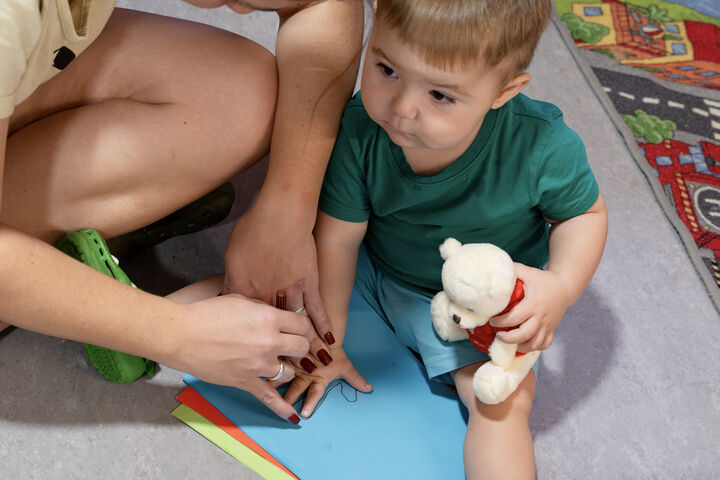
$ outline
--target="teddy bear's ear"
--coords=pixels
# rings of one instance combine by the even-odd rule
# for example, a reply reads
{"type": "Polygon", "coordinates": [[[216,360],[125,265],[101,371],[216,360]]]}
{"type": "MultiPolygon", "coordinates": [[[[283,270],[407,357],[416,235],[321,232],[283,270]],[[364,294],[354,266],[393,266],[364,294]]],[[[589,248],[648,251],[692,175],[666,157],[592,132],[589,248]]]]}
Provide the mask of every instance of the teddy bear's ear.
{"type": "Polygon", "coordinates": [[[462,244],[457,240],[453,238],[448,238],[439,246],[440,253],[443,260],[447,260],[448,258],[462,247],[462,244]]]}

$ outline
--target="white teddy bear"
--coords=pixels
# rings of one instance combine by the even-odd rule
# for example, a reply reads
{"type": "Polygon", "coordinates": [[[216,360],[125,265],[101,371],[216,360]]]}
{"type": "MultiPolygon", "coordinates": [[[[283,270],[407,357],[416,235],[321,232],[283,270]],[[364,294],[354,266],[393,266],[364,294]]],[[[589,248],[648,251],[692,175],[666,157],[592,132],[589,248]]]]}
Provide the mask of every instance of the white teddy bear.
{"type": "Polygon", "coordinates": [[[473,381],[474,392],[479,400],[487,404],[496,404],[505,400],[519,385],[540,355],[539,350],[525,354],[517,353],[517,345],[505,343],[494,335],[503,329],[492,327],[488,322],[491,317],[505,313],[523,298],[522,283],[517,277],[512,259],[505,251],[495,245],[484,243],[463,244],[450,237],[440,247],[440,253],[445,262],[442,269],[442,283],[444,289],[433,298],[431,305],[431,314],[435,330],[444,341],[456,341],[469,338],[475,347],[490,355],[491,361],[484,364],[476,371],[473,381]]]}

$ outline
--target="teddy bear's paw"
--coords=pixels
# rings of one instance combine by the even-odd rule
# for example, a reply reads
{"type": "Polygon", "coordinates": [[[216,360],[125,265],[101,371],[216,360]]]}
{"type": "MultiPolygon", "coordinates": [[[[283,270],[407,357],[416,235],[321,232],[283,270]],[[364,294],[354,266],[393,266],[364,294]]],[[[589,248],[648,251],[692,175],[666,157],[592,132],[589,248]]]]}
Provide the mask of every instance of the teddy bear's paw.
{"type": "Polygon", "coordinates": [[[505,400],[516,388],[509,372],[501,367],[489,362],[481,366],[476,372],[473,379],[473,386],[475,394],[480,401],[486,404],[498,404],[505,400]]]}

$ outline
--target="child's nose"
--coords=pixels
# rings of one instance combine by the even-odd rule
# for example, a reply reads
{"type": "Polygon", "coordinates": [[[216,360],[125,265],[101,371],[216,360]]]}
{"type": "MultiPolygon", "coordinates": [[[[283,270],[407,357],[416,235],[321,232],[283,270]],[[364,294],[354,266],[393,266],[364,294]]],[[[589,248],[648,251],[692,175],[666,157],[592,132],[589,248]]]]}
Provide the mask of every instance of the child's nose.
{"type": "Polygon", "coordinates": [[[394,97],[392,105],[393,111],[399,117],[410,119],[414,119],[417,115],[417,102],[412,93],[407,91],[400,92],[394,97]]]}

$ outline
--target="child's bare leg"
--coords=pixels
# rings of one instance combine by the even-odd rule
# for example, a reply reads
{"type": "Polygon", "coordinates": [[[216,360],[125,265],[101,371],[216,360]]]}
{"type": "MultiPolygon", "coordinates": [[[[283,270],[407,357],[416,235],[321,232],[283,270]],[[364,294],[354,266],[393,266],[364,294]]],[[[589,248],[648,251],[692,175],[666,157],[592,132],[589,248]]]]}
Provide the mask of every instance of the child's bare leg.
{"type": "Polygon", "coordinates": [[[0,322],[0,332],[1,332],[5,329],[10,326],[10,325],[1,321],[0,322]]]}
{"type": "Polygon", "coordinates": [[[472,364],[456,371],[454,377],[458,393],[470,413],[464,447],[464,457],[466,478],[470,480],[483,479],[507,479],[518,480],[535,478],[535,464],[533,444],[528,421],[532,406],[535,388],[535,377],[532,370],[508,399],[498,405],[486,405],[476,399],[472,384],[473,376],[480,364],[472,364]]]}
{"type": "Polygon", "coordinates": [[[213,276],[186,286],[166,296],[166,298],[175,302],[184,304],[196,302],[217,296],[222,290],[224,274],[213,276]]]}

